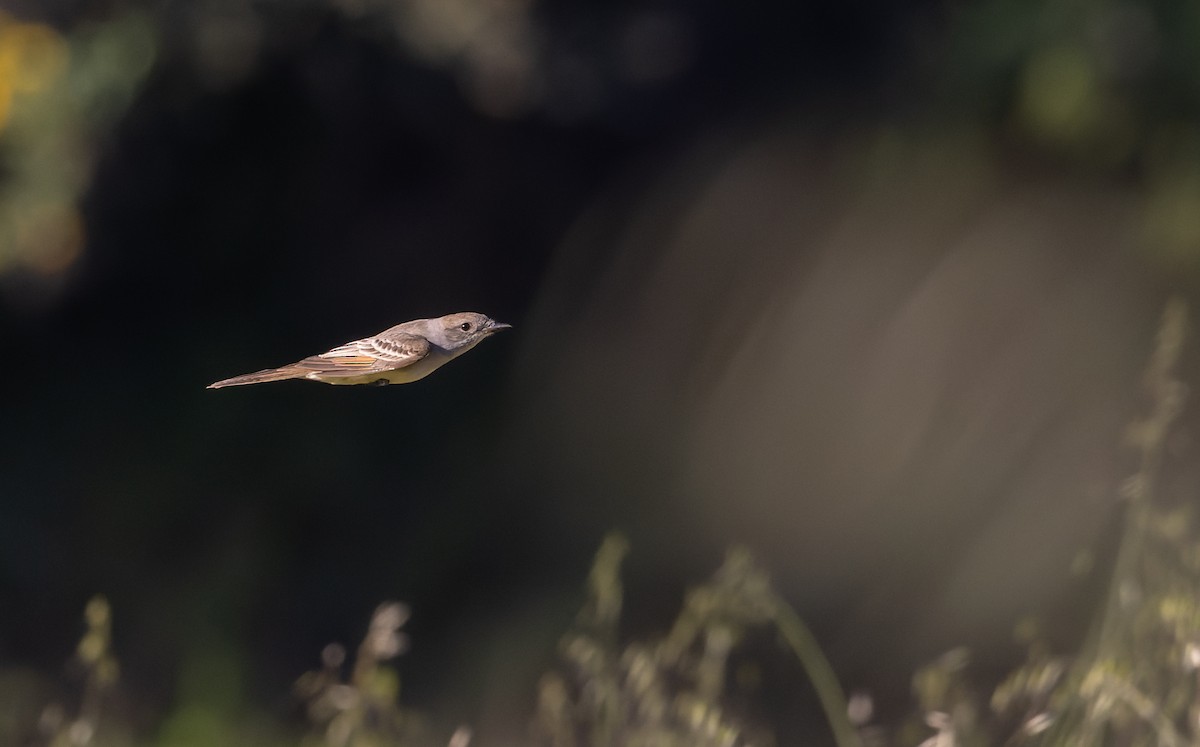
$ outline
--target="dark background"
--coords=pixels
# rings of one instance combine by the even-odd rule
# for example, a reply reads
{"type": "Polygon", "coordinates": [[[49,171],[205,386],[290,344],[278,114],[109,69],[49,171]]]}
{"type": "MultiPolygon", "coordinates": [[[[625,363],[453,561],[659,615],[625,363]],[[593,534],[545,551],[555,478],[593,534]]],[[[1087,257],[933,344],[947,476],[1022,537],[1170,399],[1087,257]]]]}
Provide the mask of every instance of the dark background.
{"type": "MultiPolygon", "coordinates": [[[[879,623],[933,608],[925,578],[951,588],[955,565],[997,537],[1026,542],[1024,518],[1002,518],[1011,495],[1101,494],[1120,478],[1120,427],[1138,407],[1137,379],[1163,298],[1195,288],[1198,233],[1186,207],[1196,194],[1199,15],[1188,3],[1130,4],[1094,12],[1055,3],[452,3],[485,14],[480,26],[445,33],[443,49],[421,43],[442,27],[414,22],[425,2],[9,3],[5,23],[46,24],[73,50],[65,80],[84,80],[81,47],[103,26],[136,16],[152,63],[115,68],[130,93],[111,106],[38,110],[26,93],[23,127],[1,132],[8,200],[41,184],[20,169],[21,154],[42,147],[83,174],[47,198],[77,210],[83,226],[76,255],[46,271],[38,258],[62,247],[22,238],[11,212],[0,267],[0,665],[56,679],[79,633],[79,610],[98,591],[112,601],[123,691],[136,733],[154,735],[186,706],[200,703],[235,724],[255,713],[287,714],[287,688],[330,640],[357,641],[376,603],[398,597],[413,606],[412,649],[401,661],[405,700],[442,718],[519,734],[535,681],[580,602],[589,559],[607,529],[631,533],[630,632],[664,630],[686,585],[705,576],[732,540],[759,549],[851,681],[902,704],[912,667],[978,631],[1004,662],[1010,618],[940,629],[909,650],[910,630],[879,623]],[[475,309],[516,327],[414,386],[334,389],[300,382],[207,392],[208,382],[306,356],[406,319],[475,309]],[[934,560],[926,537],[853,500],[859,461],[883,460],[901,436],[858,437],[825,462],[835,431],[795,424],[886,418],[897,401],[933,423],[895,495],[925,496],[912,517],[949,516],[934,560]],[[933,388],[928,402],[878,388],[872,416],[823,411],[821,385],[797,377],[782,390],[736,374],[747,337],[775,352],[795,344],[833,380],[936,357],[940,373],[898,371],[933,388]],[[922,278],[937,277],[977,221],[996,253],[929,314],[962,326],[941,354],[921,321],[898,342],[870,336],[908,319],[922,278]],[[709,454],[745,453],[745,475],[781,475],[766,495],[795,495],[809,510],[756,512],[754,480],[727,470],[729,505],[698,507],[711,477],[686,475],[709,454]],[[796,439],[785,451],[740,438],[735,423],[766,423],[791,401],[807,403],[784,430],[796,439]],[[916,474],[978,459],[965,481],[992,510],[946,510],[937,495],[961,495],[964,485],[916,474]],[[865,320],[808,336],[770,318],[807,288],[830,293],[801,304],[804,320],[865,320]],[[721,199],[722,170],[746,161],[743,190],[721,199]],[[1038,455],[1062,447],[1058,477],[1039,484],[1038,455]],[[1027,395],[1040,419],[1030,429],[1004,419],[1027,395]],[[706,447],[692,429],[708,418],[727,441],[706,447]],[[846,266],[832,279],[820,271],[829,241],[846,266]],[[864,578],[892,590],[861,607],[864,578]],[[956,420],[961,401],[988,405],[965,425],[956,420]],[[821,534],[843,554],[823,573],[821,534]],[[998,222],[976,217],[994,203],[1016,211],[998,222]],[[736,398],[774,391],[761,414],[736,398]],[[1103,409],[1060,431],[1084,401],[1103,409]],[[830,531],[812,505],[841,506],[830,531]],[[1042,246],[1024,234],[1061,219],[1042,246]],[[689,228],[686,215],[707,215],[712,230],[689,228]],[[1068,341],[1022,343],[1054,329],[1068,341]]],[[[1048,588],[1002,606],[1013,617],[1062,592],[1065,564],[1024,569],[1048,588]]],[[[1103,568],[1110,509],[1075,509],[1091,519],[1062,553],[1092,546],[1103,568]]],[[[1058,615],[1068,640],[1088,616],[1084,603],[1058,615]]],[[[750,354],[756,371],[790,370],[779,356],[750,354]]],[[[1100,582],[1069,587],[1084,600],[1100,582]]]]}

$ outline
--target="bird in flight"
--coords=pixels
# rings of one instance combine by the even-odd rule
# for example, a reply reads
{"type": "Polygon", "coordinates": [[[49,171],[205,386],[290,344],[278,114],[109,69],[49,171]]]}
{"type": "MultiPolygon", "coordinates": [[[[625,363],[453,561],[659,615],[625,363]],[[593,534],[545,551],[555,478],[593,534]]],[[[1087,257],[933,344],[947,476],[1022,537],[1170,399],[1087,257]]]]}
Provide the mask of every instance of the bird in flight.
{"type": "Polygon", "coordinates": [[[468,351],[485,338],[510,326],[475,312],[463,312],[432,319],[419,319],[394,326],[376,335],[350,342],[318,355],[307,357],[293,364],[224,379],[209,385],[210,389],[291,379],[307,379],[336,385],[408,383],[425,377],[444,364],[468,351]]]}

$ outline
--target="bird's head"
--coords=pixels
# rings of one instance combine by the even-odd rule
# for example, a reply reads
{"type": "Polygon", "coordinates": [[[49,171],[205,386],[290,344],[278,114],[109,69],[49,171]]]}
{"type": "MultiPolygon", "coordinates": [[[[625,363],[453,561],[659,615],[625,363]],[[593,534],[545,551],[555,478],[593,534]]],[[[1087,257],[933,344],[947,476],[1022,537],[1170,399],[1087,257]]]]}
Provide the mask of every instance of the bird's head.
{"type": "Polygon", "coordinates": [[[435,326],[443,339],[438,341],[447,350],[454,351],[468,349],[483,339],[499,331],[511,328],[511,325],[498,322],[482,314],[471,312],[463,312],[448,315],[436,320],[435,326]]]}

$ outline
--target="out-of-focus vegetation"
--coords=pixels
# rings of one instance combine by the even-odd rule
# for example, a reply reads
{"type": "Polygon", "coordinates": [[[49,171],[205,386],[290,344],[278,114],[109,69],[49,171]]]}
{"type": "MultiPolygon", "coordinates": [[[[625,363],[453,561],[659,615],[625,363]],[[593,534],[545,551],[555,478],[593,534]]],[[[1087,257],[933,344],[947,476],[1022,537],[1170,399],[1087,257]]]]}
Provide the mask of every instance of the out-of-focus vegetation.
{"type": "MultiPolygon", "coordinates": [[[[559,646],[560,664],[541,677],[530,721],[530,743],[558,747],[747,747],[793,743],[787,735],[775,735],[746,694],[730,699],[729,690],[760,682],[754,663],[732,659],[740,643],[754,629],[769,626],[778,634],[775,645],[796,655],[823,707],[834,743],[841,747],[908,745],[923,739],[922,746],[1152,744],[1184,747],[1200,739],[1200,535],[1191,506],[1164,506],[1154,498],[1173,428],[1185,402],[1187,389],[1177,371],[1186,336],[1187,308],[1177,299],[1167,306],[1143,381],[1148,409],[1127,431],[1138,466],[1120,488],[1128,506],[1105,605],[1096,611],[1090,636],[1077,651],[1055,651],[1032,618],[1018,627],[1017,636],[1027,647],[1027,661],[995,684],[971,675],[969,648],[955,648],[915,673],[912,682],[917,717],[894,725],[873,720],[871,696],[861,692],[849,701],[812,633],[773,588],[766,573],[743,548],[731,551],[710,582],[690,590],[671,629],[661,638],[622,643],[620,630],[625,594],[620,571],[630,545],[622,535],[609,535],[597,552],[587,584],[586,602],[559,646]]],[[[377,607],[352,662],[342,644],[330,643],[321,653],[321,668],[302,675],[293,689],[311,728],[298,742],[309,747],[410,747],[441,744],[419,714],[401,706],[398,671],[386,664],[408,649],[409,639],[401,630],[411,614],[405,605],[391,601],[377,607]]],[[[100,725],[103,702],[118,681],[118,665],[111,647],[111,611],[104,597],[95,597],[84,611],[87,629],[75,652],[83,691],[74,713],[56,702],[46,706],[36,724],[0,724],[0,736],[15,743],[18,734],[37,733],[34,743],[55,747],[137,744],[123,723],[100,725]]],[[[473,730],[463,725],[448,738],[449,747],[468,747],[473,730]]],[[[280,729],[273,737],[226,734],[221,738],[286,744],[280,729]]],[[[161,744],[196,743],[182,733],[161,744]]]]}
{"type": "Polygon", "coordinates": [[[346,648],[339,644],[329,644],[321,653],[322,669],[304,674],[295,686],[295,693],[305,704],[307,716],[317,735],[307,740],[310,744],[332,747],[365,747],[378,744],[418,744],[428,742],[422,735],[419,718],[399,708],[400,683],[396,671],[385,666],[386,662],[400,655],[407,646],[407,639],[400,630],[410,613],[403,604],[392,602],[381,605],[372,615],[368,629],[352,663],[348,680],[344,681],[342,672],[347,666],[346,648]]]}
{"type": "Polygon", "coordinates": [[[565,672],[544,675],[540,684],[535,730],[540,742],[556,747],[583,745],[642,745],[727,747],[776,744],[769,731],[744,721],[724,703],[730,681],[731,655],[749,629],[770,625],[777,628],[806,666],[825,708],[839,747],[853,747],[857,742],[841,688],[807,628],[774,593],[765,573],[742,548],[731,552],[710,583],[690,591],[675,624],[661,640],[620,646],[618,632],[623,592],[618,574],[622,558],[628,548],[624,537],[610,536],[600,548],[589,581],[589,600],[579,617],[576,631],[564,638],[560,646],[565,672]]]}
{"type": "Polygon", "coordinates": [[[54,702],[46,706],[37,722],[38,741],[52,747],[70,747],[74,745],[102,744],[117,744],[130,741],[130,736],[121,730],[123,725],[106,724],[108,731],[104,740],[96,737],[106,697],[119,682],[119,665],[112,649],[112,612],[107,599],[98,595],[88,602],[84,612],[86,631],[79,642],[73,662],[76,679],[81,680],[78,701],[72,712],[62,703],[54,702]]]}
{"type": "MultiPolygon", "coordinates": [[[[1106,399],[1137,350],[1120,348],[1167,288],[1194,293],[1200,279],[1200,5],[1184,0],[1146,2],[798,3],[744,10],[718,4],[420,0],[83,2],[0,11],[0,324],[10,399],[0,413],[0,745],[402,747],[490,743],[487,719],[548,747],[793,744],[798,720],[816,742],[849,745],[1196,744],[1200,739],[1200,561],[1194,496],[1159,477],[1186,445],[1184,306],[1170,305],[1145,380],[1149,412],[1129,430],[1138,464],[1116,503],[1103,500],[1106,463],[1074,474],[1073,447],[1052,417],[1085,409],[1039,375],[1061,367],[1082,398],[1106,399]],[[995,629],[1022,604],[1015,668],[978,665],[972,638],[938,638],[949,651],[913,673],[909,616],[868,637],[843,621],[917,609],[959,579],[924,559],[928,537],[986,568],[996,544],[1017,555],[1029,524],[1003,523],[1007,499],[1027,495],[1090,514],[1124,511],[1110,583],[1085,635],[1043,613],[1021,579],[1065,586],[1058,564],[997,574],[995,629]],[[419,387],[364,400],[355,390],[292,400],[289,388],[201,401],[198,384],[406,318],[470,307],[519,323],[520,366],[463,366],[419,387]],[[621,583],[626,542],[613,534],[596,555],[584,608],[553,654],[576,569],[565,557],[616,524],[665,565],[738,540],[766,559],[738,550],[676,609],[621,583]],[[330,643],[288,696],[281,682],[379,600],[401,594],[433,623],[419,634],[404,690],[393,662],[406,647],[407,607],[378,606],[355,653],[330,643]],[[64,614],[100,589],[85,609],[85,634],[63,673],[64,614]],[[896,695],[894,661],[837,669],[862,650],[896,650],[912,692],[896,695]],[[998,517],[991,545],[970,553],[983,514],[998,517]],[[884,597],[848,581],[883,569],[884,597]],[[771,681],[782,666],[803,672],[803,688],[771,681]],[[677,479],[728,497],[723,505],[678,488],[677,479]],[[1049,462],[1071,482],[1025,479],[1049,462]],[[1088,228],[1119,249],[1091,257],[1088,228]]],[[[1080,552],[1079,570],[1109,569],[1099,539],[1080,552]]],[[[675,586],[635,566],[630,583],[675,586]]],[[[1101,442],[1107,417],[1078,419],[1101,442]]]]}
{"type": "Polygon", "coordinates": [[[97,153],[127,108],[153,65],[158,39],[150,20],[142,12],[128,12],[103,21],[85,24],[66,35],[43,23],[25,22],[0,12],[0,161],[5,176],[0,184],[0,274],[19,271],[50,280],[69,269],[86,246],[86,229],[79,206],[84,192],[90,186],[97,153]]]}
{"type": "Polygon", "coordinates": [[[1079,3],[1055,2],[978,2],[958,6],[949,28],[947,57],[937,57],[939,82],[950,101],[962,105],[980,124],[1090,172],[1133,178],[1143,196],[1143,248],[1169,268],[1195,270],[1200,253],[1200,171],[1200,50],[1195,41],[1200,33],[1200,8],[1189,2],[1119,2],[1079,3]]]}
{"type": "Polygon", "coordinates": [[[929,745],[1195,744],[1200,737],[1200,608],[1196,592],[1200,585],[1200,538],[1193,505],[1165,505],[1155,498],[1164,456],[1188,392],[1177,371],[1187,325],[1187,310],[1180,301],[1168,305],[1143,382],[1149,410],[1129,427],[1129,443],[1137,457],[1137,469],[1121,487],[1127,506],[1118,556],[1112,571],[1106,603],[1096,611],[1089,636],[1076,651],[1055,651],[1033,618],[1021,624],[1015,633],[1027,647],[1027,661],[997,685],[971,680],[965,651],[954,650],[914,675],[914,690],[929,725],[939,730],[929,745]]]}

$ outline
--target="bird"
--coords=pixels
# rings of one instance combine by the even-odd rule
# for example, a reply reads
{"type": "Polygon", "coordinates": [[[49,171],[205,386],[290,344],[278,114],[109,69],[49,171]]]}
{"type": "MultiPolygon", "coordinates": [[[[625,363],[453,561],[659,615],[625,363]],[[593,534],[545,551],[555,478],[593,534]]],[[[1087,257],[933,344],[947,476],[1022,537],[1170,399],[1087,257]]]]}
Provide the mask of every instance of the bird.
{"type": "Polygon", "coordinates": [[[460,312],[436,318],[414,320],[391,327],[378,334],[343,344],[327,352],[305,358],[295,363],[217,381],[206,388],[213,389],[292,379],[312,380],[335,385],[371,384],[380,385],[407,383],[424,378],[441,366],[468,351],[484,339],[511,326],[475,312],[460,312]]]}

